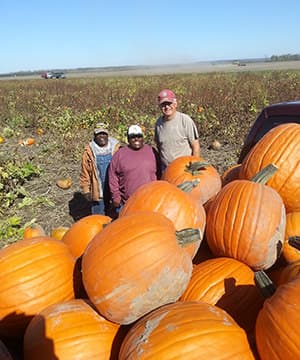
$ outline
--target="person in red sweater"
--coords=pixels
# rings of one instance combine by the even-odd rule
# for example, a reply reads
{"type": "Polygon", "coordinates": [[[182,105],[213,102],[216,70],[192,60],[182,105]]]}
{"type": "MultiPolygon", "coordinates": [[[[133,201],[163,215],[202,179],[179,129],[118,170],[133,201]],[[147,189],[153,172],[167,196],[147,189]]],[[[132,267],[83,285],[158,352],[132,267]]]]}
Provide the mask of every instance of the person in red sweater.
{"type": "Polygon", "coordinates": [[[128,145],[120,148],[118,150],[113,156],[109,167],[109,171],[108,175],[109,179],[109,184],[113,205],[118,213],[129,197],[142,185],[160,178],[160,161],[158,152],[151,146],[147,144],[144,144],[144,135],[140,126],[136,125],[132,125],[128,128],[127,135],[128,145]]]}

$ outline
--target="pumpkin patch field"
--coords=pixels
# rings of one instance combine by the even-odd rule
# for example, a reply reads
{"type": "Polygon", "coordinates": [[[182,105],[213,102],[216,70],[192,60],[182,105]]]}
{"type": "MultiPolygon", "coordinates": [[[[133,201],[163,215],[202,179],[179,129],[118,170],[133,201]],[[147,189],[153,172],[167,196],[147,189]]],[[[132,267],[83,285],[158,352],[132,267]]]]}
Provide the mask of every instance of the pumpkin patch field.
{"type": "Polygon", "coordinates": [[[87,78],[67,78],[63,81],[23,80],[0,80],[0,359],[31,360],[51,359],[68,360],[106,359],[111,360],[150,359],[217,359],[300,359],[299,303],[299,219],[300,157],[298,149],[300,124],[286,124],[271,130],[258,142],[238,167],[237,161],[244,139],[260,111],[269,104],[300,99],[300,71],[279,70],[237,73],[180,74],[87,78]],[[178,159],[168,166],[162,179],[142,186],[129,199],[116,221],[105,215],[91,215],[89,204],[81,195],[79,185],[81,158],[84,147],[92,138],[94,125],[99,122],[107,123],[111,134],[125,144],[128,125],[138,124],[145,129],[145,142],[153,146],[154,124],[160,113],[157,103],[157,95],[162,88],[170,88],[177,94],[178,110],[191,115],[199,129],[201,157],[186,157],[178,159]]]}

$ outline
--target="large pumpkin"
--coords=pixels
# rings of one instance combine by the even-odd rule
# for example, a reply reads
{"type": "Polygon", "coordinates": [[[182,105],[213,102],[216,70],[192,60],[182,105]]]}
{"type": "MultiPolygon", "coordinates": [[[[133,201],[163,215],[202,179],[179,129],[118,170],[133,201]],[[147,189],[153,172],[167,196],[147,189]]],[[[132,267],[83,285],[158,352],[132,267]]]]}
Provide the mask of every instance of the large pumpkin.
{"type": "Polygon", "coordinates": [[[200,230],[201,234],[200,240],[185,247],[191,257],[194,257],[201,243],[205,229],[206,217],[205,211],[201,203],[197,202],[190,197],[174,185],[166,181],[158,180],[143,185],[135,191],[127,201],[120,213],[120,217],[142,211],[153,211],[163,214],[173,222],[176,230],[180,230],[188,228],[197,228],[200,230]]]}
{"type": "Polygon", "coordinates": [[[221,189],[221,178],[217,170],[213,166],[208,164],[203,158],[195,156],[183,156],[174,160],[168,165],[163,174],[162,179],[174,184],[179,185],[187,181],[193,181],[198,180],[197,183],[191,191],[190,195],[203,204],[207,202],[211,198],[221,189]]]}
{"type": "Polygon", "coordinates": [[[24,337],[24,360],[48,360],[53,359],[68,360],[107,359],[111,359],[113,343],[120,326],[103,318],[87,303],[80,299],[55,304],[44,309],[32,319],[27,328],[24,337]]]}
{"type": "Polygon", "coordinates": [[[278,191],[284,202],[287,212],[300,211],[300,129],[300,125],[296,123],[289,123],[280,125],[270,130],[251,150],[243,161],[241,166],[239,178],[246,179],[250,179],[268,164],[272,163],[278,167],[278,171],[273,177],[268,180],[266,184],[278,191]]]}
{"type": "Polygon", "coordinates": [[[22,335],[25,328],[33,316],[46,307],[57,302],[67,300],[74,298],[73,279],[73,275],[75,260],[71,254],[67,246],[61,242],[47,237],[35,237],[30,239],[21,240],[7,247],[0,250],[0,335],[8,337],[17,337],[22,335]]]}
{"type": "Polygon", "coordinates": [[[127,324],[134,322],[143,315],[163,304],[176,301],[186,288],[192,272],[192,261],[187,252],[183,251],[177,240],[174,225],[170,220],[161,214],[152,212],[140,212],[119,218],[110,224],[91,241],[83,255],[82,262],[83,283],[89,298],[103,316],[116,323],[127,324]]]}
{"type": "Polygon", "coordinates": [[[64,242],[69,248],[74,257],[80,257],[83,253],[88,244],[96,234],[103,230],[104,226],[111,222],[113,220],[109,217],[104,215],[97,214],[93,214],[82,218],[73,224],[65,233],[62,238],[62,242],[64,242]]]}
{"type": "Polygon", "coordinates": [[[209,247],[215,256],[220,256],[231,257],[243,262],[255,270],[268,269],[275,263],[281,252],[284,237],[285,223],[286,218],[284,205],[282,199],[274,189],[259,182],[244,180],[235,180],[224,186],[214,199],[210,205],[207,217],[206,237],[209,247]]]}
{"type": "Polygon", "coordinates": [[[215,360],[234,359],[239,360],[254,359],[247,340],[246,334],[226,312],[218,307],[201,302],[178,302],[163,306],[140,319],[128,332],[122,344],[119,356],[119,360],[144,360],[157,359],[170,360],[177,359],[200,360],[214,359],[215,360]]]}
{"type": "Polygon", "coordinates": [[[261,360],[275,360],[300,359],[300,348],[298,345],[300,342],[300,329],[299,325],[300,321],[300,276],[298,275],[291,281],[278,287],[273,295],[269,299],[265,300],[263,307],[259,313],[256,324],[256,342],[259,355],[261,360]]]}
{"type": "Polygon", "coordinates": [[[250,332],[254,330],[255,320],[259,310],[263,304],[263,299],[254,282],[254,273],[252,269],[243,263],[235,259],[222,257],[222,258],[209,259],[199,264],[194,266],[191,279],[187,288],[179,300],[186,301],[194,300],[206,302],[210,304],[219,306],[232,316],[238,324],[246,330],[250,332]]]}
{"type": "Polygon", "coordinates": [[[222,186],[224,186],[231,181],[239,179],[239,175],[241,164],[234,164],[225,170],[221,177],[222,182],[222,186]]]}

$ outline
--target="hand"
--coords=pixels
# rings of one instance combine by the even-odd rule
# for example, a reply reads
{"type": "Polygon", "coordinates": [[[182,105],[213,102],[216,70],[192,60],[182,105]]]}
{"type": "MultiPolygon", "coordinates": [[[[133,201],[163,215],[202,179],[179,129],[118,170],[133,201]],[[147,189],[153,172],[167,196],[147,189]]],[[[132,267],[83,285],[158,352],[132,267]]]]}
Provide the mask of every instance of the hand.
{"type": "Polygon", "coordinates": [[[83,197],[84,197],[86,201],[91,202],[92,201],[92,197],[90,192],[86,193],[83,193],[83,197]]]}
{"type": "Polygon", "coordinates": [[[120,206],[120,202],[113,201],[113,204],[114,208],[119,208],[120,206]]]}

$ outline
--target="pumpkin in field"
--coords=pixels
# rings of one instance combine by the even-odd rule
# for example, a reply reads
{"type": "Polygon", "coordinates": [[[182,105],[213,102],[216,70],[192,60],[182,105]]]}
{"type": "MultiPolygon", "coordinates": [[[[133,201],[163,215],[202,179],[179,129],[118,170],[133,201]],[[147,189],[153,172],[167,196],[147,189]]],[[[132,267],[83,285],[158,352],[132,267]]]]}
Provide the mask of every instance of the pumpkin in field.
{"type": "Polygon", "coordinates": [[[232,316],[236,322],[248,332],[254,331],[255,320],[259,310],[262,307],[263,299],[254,282],[254,273],[252,269],[245,264],[235,259],[222,257],[224,258],[216,258],[207,260],[199,264],[194,266],[191,279],[187,288],[179,300],[184,301],[189,301],[193,300],[206,302],[210,304],[215,305],[225,310],[228,314],[232,316]]]}
{"type": "Polygon", "coordinates": [[[300,277],[296,276],[292,281],[278,287],[272,296],[265,300],[264,304],[258,315],[256,323],[256,343],[260,360],[275,360],[300,359],[300,349],[298,345],[300,341],[300,299],[299,295],[300,291],[300,277]]]}
{"type": "Polygon", "coordinates": [[[0,335],[7,337],[17,337],[22,335],[25,328],[33,316],[46,307],[57,302],[67,300],[74,298],[73,281],[73,275],[75,260],[66,245],[49,237],[34,237],[30,239],[21,240],[0,250],[0,335]]]}
{"type": "Polygon", "coordinates": [[[221,177],[222,181],[222,186],[224,186],[231,181],[239,179],[239,175],[241,164],[235,164],[226,169],[225,171],[221,177]]]}
{"type": "Polygon", "coordinates": [[[108,216],[97,214],[89,215],[80,219],[71,226],[69,230],[66,231],[62,238],[62,242],[64,242],[69,248],[74,257],[80,257],[83,253],[88,244],[93,238],[97,234],[102,231],[105,226],[110,223],[112,219],[108,216]]]}
{"type": "Polygon", "coordinates": [[[44,236],[46,235],[44,230],[42,226],[36,223],[34,223],[30,225],[25,227],[23,234],[23,239],[28,239],[34,237],[40,236],[44,236]]]}
{"type": "MultiPolygon", "coordinates": [[[[190,235],[188,230],[176,234],[174,223],[160,213],[148,212],[140,212],[122,217],[116,220],[95,236],[88,246],[82,257],[82,274],[84,286],[89,298],[103,317],[120,324],[129,324],[135,321],[143,315],[156,308],[167,303],[176,301],[184,291],[190,279],[192,271],[192,261],[188,253],[178,243],[184,241],[181,236],[188,232],[187,238],[190,242],[190,235]]],[[[199,237],[199,230],[195,228],[195,242],[199,237]]]]}
{"type": "Polygon", "coordinates": [[[162,179],[174,184],[179,185],[186,182],[194,181],[195,185],[189,194],[204,205],[207,201],[219,192],[221,188],[221,177],[215,168],[207,163],[203,158],[194,156],[183,156],[174,160],[168,165],[163,174],[162,179]],[[195,182],[197,179],[197,185],[195,182]]]}
{"type": "Polygon", "coordinates": [[[68,178],[63,178],[59,179],[56,181],[56,185],[60,188],[65,190],[70,188],[72,186],[72,182],[71,178],[67,177],[68,178]]]}
{"type": "Polygon", "coordinates": [[[300,274],[300,260],[298,261],[296,261],[289,264],[283,268],[281,270],[276,283],[277,286],[284,284],[290,281],[300,274]]]}
{"type": "Polygon", "coordinates": [[[288,241],[290,237],[299,236],[300,234],[300,211],[296,212],[287,213],[286,220],[285,237],[283,247],[283,252],[282,254],[285,260],[289,263],[291,263],[295,261],[300,261],[300,251],[294,247],[290,245],[289,245],[288,241]]]}
{"type": "Polygon", "coordinates": [[[119,360],[131,360],[135,359],[144,360],[156,359],[171,360],[175,359],[204,360],[212,359],[217,360],[225,360],[223,359],[238,360],[254,360],[254,357],[250,349],[245,332],[236,323],[225,311],[215,306],[202,302],[177,302],[177,303],[165,305],[138,320],[131,328],[123,341],[119,356],[119,360]]]}
{"type": "Polygon", "coordinates": [[[84,360],[91,359],[111,359],[113,342],[119,329],[118,325],[107,320],[102,317],[87,303],[84,300],[78,299],[59,303],[50,306],[44,309],[32,319],[27,328],[24,337],[24,360],[31,360],[52,359],[69,360],[80,359],[84,360]]]}
{"type": "Polygon", "coordinates": [[[269,186],[263,185],[272,173],[272,167],[267,167],[255,177],[252,181],[246,180],[236,180],[229,183],[218,193],[210,205],[207,217],[206,236],[209,247],[215,256],[219,256],[231,257],[245,263],[255,270],[268,269],[275,263],[281,252],[284,236],[286,215],[283,201],[277,192],[269,186]]]}
{"type": "Polygon", "coordinates": [[[287,213],[296,211],[300,211],[300,128],[300,124],[294,123],[290,123],[280,125],[272,129],[267,133],[260,140],[251,150],[243,161],[240,171],[240,179],[251,179],[257,173],[267,165],[271,163],[278,167],[278,172],[268,180],[267,184],[278,192],[282,198],[286,208],[287,213]]]}
{"type": "Polygon", "coordinates": [[[62,238],[64,235],[69,229],[69,227],[62,226],[58,226],[60,227],[57,227],[53,229],[52,230],[50,236],[55,239],[58,240],[62,240],[62,238]]]}
{"type": "Polygon", "coordinates": [[[180,230],[188,228],[199,228],[201,235],[199,241],[188,245],[184,248],[193,258],[197,251],[203,238],[203,234],[205,229],[206,217],[205,211],[202,204],[194,200],[174,185],[166,181],[158,180],[143,185],[135,191],[127,201],[120,213],[120,217],[142,211],[153,211],[163,214],[173,222],[176,230],[180,230]]]}

